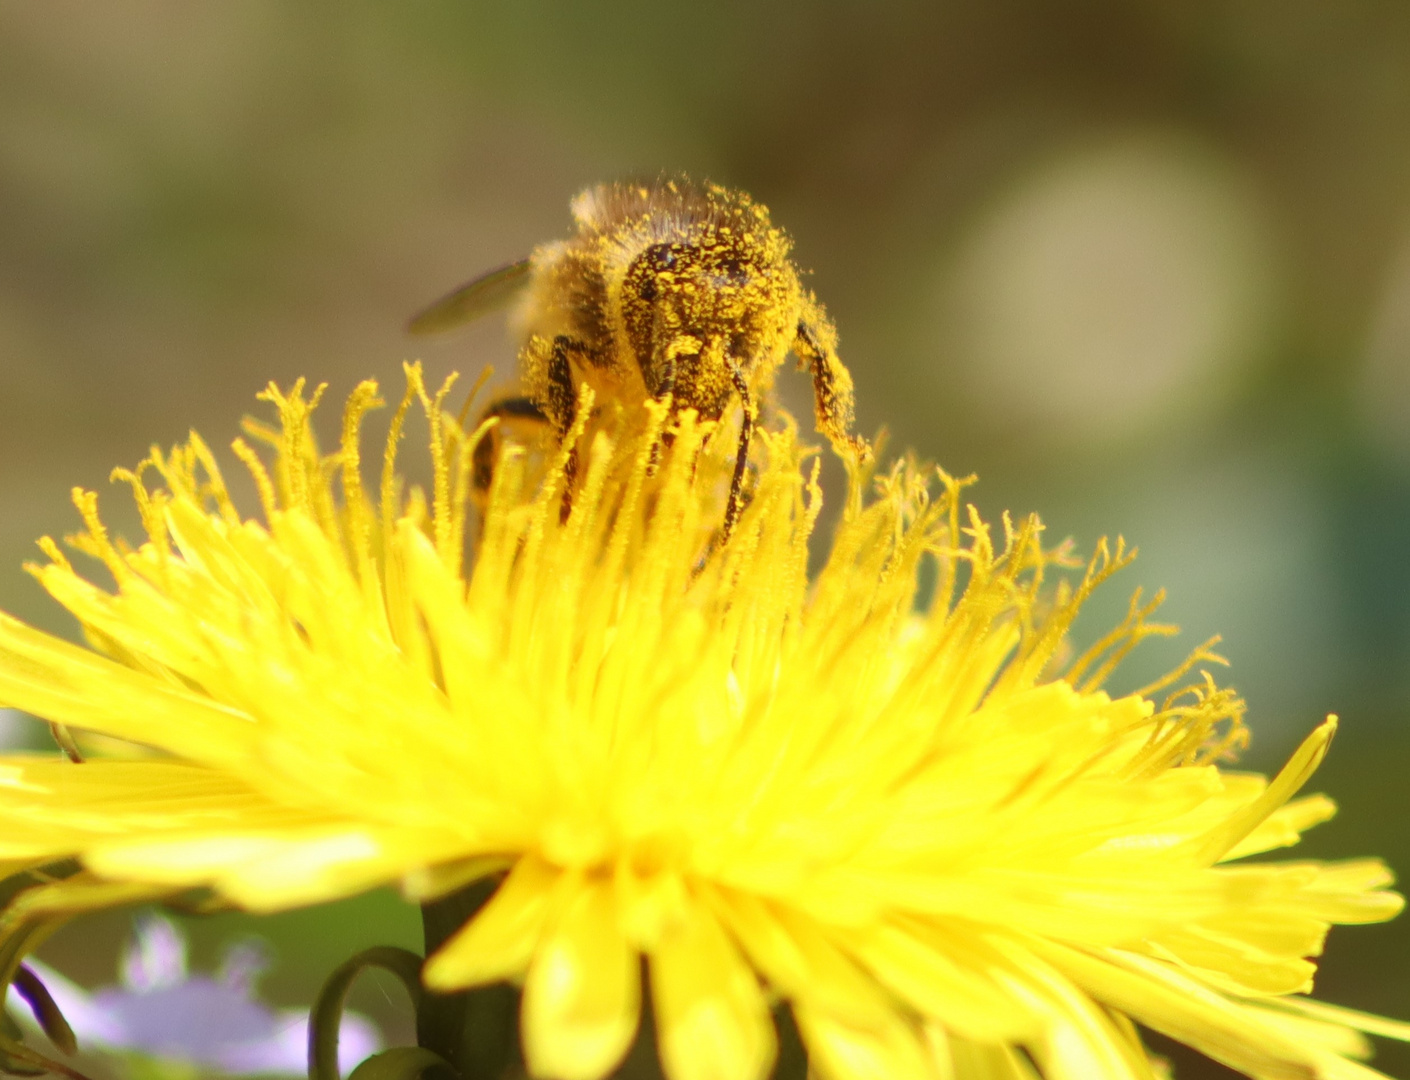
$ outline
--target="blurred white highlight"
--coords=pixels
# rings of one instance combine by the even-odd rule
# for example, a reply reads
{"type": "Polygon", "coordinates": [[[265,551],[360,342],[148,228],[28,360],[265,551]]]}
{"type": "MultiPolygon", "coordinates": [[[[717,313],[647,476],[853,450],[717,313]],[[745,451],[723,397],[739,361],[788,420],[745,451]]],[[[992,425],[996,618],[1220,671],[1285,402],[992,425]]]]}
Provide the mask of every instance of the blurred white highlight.
{"type": "Polygon", "coordinates": [[[33,722],[24,714],[15,709],[0,708],[0,751],[8,751],[27,748],[33,729],[33,722]]]}
{"type": "Polygon", "coordinates": [[[976,403],[999,422],[1071,442],[1126,436],[1148,424],[1217,401],[1236,385],[1241,371],[1260,351],[1269,326],[1273,258],[1257,200],[1232,168],[1200,147],[1170,136],[1145,136],[1061,154],[1013,185],[976,218],[942,274],[939,290],[942,323],[954,332],[946,367],[957,366],[976,403]]]}
{"type": "Polygon", "coordinates": [[[1372,318],[1362,374],[1357,389],[1357,399],[1360,411],[1375,441],[1385,450],[1405,464],[1410,465],[1410,236],[1409,232],[1389,265],[1379,305],[1372,318]]]}

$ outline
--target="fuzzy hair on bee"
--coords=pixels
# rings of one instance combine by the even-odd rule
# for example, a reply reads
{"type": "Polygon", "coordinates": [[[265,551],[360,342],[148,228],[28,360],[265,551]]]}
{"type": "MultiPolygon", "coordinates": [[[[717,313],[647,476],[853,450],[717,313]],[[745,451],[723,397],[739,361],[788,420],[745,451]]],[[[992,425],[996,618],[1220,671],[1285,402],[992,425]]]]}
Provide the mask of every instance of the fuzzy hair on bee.
{"type": "Polygon", "coordinates": [[[790,238],[771,223],[767,209],[742,192],[674,177],[650,183],[608,183],[588,188],[571,201],[574,235],[536,247],[529,258],[483,275],[442,298],[411,322],[412,333],[440,332],[508,304],[522,343],[519,352],[523,396],[495,402],[488,411],[507,420],[540,419],[562,440],[577,419],[581,385],[591,386],[597,400],[613,400],[629,406],[651,398],[667,402],[673,411],[692,409],[704,420],[719,420],[736,404],[740,410],[739,444],[723,530],[727,539],[740,514],[750,443],[777,371],[790,351],[812,375],[816,427],[842,456],[864,459],[871,453],[866,441],[853,433],[853,380],[838,357],[836,329],[790,259],[790,238]]]}

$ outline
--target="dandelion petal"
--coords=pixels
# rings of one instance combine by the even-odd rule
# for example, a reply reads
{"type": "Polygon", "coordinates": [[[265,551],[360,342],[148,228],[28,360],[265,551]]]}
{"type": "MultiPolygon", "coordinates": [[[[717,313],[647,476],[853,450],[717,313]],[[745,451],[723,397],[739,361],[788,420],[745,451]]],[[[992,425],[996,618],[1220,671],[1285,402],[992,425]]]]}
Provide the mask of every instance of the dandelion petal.
{"type": "Polygon", "coordinates": [[[549,893],[559,874],[538,858],[528,857],[521,860],[473,921],[457,933],[426,962],[423,977],[427,986],[435,990],[448,991],[521,975],[527,966],[540,936],[547,913],[549,893]]]}
{"type": "Polygon", "coordinates": [[[670,1080],[757,1080],[767,1074],[778,1048],[772,1020],[755,976],[713,918],[697,913],[679,933],[668,935],[651,955],[651,980],[662,1063],[670,1080]]]}
{"type": "Polygon", "coordinates": [[[526,978],[522,1011],[524,1049],[531,1074],[553,1080],[596,1080],[616,1066],[629,1048],[638,1025],[640,1006],[640,980],[637,957],[618,929],[610,884],[586,881],[565,899],[560,917],[535,954],[526,978]]]}

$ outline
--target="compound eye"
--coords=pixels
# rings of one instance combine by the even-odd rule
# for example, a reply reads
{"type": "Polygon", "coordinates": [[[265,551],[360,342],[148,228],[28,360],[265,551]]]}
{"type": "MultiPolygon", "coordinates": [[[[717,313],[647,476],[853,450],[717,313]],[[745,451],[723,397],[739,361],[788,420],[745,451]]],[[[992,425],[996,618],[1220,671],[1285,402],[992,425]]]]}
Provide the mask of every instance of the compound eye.
{"type": "Polygon", "coordinates": [[[676,266],[677,256],[672,244],[657,244],[649,247],[643,252],[642,258],[646,266],[656,272],[671,270],[676,266]]]}
{"type": "Polygon", "coordinates": [[[637,295],[645,302],[653,302],[659,294],[660,288],[657,279],[658,275],[671,273],[677,267],[678,253],[673,245],[663,243],[650,246],[642,252],[637,261],[639,281],[636,286],[637,295]]]}

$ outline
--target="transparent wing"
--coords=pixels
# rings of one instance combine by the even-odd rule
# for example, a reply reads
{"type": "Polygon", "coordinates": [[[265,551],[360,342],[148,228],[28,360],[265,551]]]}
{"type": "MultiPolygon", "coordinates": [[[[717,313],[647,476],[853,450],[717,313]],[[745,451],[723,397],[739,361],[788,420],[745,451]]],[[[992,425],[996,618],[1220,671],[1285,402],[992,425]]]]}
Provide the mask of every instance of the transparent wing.
{"type": "Polygon", "coordinates": [[[413,318],[406,327],[410,333],[419,335],[443,332],[465,324],[504,307],[512,301],[529,282],[530,260],[524,259],[489,272],[443,296],[413,318]]]}

